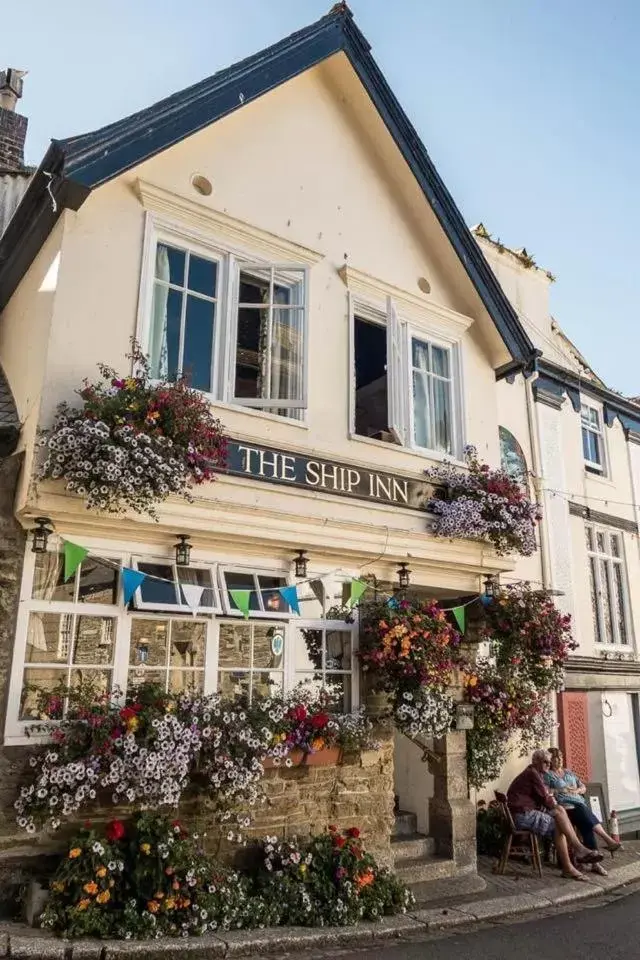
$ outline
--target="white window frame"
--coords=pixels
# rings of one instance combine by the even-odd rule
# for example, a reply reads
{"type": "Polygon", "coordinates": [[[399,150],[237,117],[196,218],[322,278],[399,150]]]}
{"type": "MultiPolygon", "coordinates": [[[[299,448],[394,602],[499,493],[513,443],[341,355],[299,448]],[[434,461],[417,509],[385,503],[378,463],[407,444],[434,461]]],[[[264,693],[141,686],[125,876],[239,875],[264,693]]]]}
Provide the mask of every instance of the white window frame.
{"type": "Polygon", "coordinates": [[[169,616],[163,611],[158,611],[155,615],[150,612],[134,610],[128,612],[127,621],[126,642],[122,656],[123,663],[118,665],[124,670],[124,677],[119,689],[127,690],[128,684],[128,679],[130,672],[137,668],[130,663],[131,635],[134,620],[186,621],[190,623],[205,623],[205,653],[204,668],[189,668],[171,667],[169,662],[170,652],[170,645],[167,651],[167,664],[160,666],[139,667],[138,669],[152,673],[164,673],[168,679],[171,670],[199,673],[203,674],[203,691],[205,695],[215,691],[215,674],[214,666],[217,660],[217,645],[218,641],[217,622],[210,617],[185,615],[169,616]]]}
{"type": "Polygon", "coordinates": [[[354,610],[353,622],[349,623],[343,620],[331,619],[295,619],[289,624],[291,633],[289,645],[290,652],[288,656],[288,689],[293,689],[300,683],[304,682],[304,676],[317,672],[321,672],[323,681],[329,676],[349,676],[351,680],[351,691],[352,711],[357,710],[360,702],[360,672],[358,665],[357,653],[359,644],[359,624],[356,610],[354,610]],[[293,645],[297,631],[305,629],[322,630],[324,634],[328,631],[337,631],[351,634],[351,671],[326,670],[326,646],[323,641],[323,665],[321,671],[299,671],[295,669],[295,660],[293,652],[293,645]]]}
{"type": "MultiPolygon", "coordinates": [[[[217,638],[215,656],[215,665],[214,688],[217,692],[219,688],[218,682],[220,673],[233,674],[233,673],[250,675],[259,674],[278,673],[282,675],[282,692],[286,692],[290,688],[288,684],[288,662],[291,657],[291,649],[292,635],[289,622],[284,615],[267,618],[252,614],[249,619],[243,619],[238,624],[238,618],[225,615],[216,621],[217,631],[217,638]],[[257,626],[264,625],[265,619],[282,624],[284,631],[284,645],[282,667],[271,671],[265,668],[254,667],[253,663],[248,667],[228,667],[219,665],[220,639],[220,628],[226,624],[234,626],[248,626],[252,631],[257,626]]],[[[253,635],[251,641],[251,659],[253,662],[253,635]]],[[[251,694],[253,685],[251,683],[250,692],[251,694]]]]}
{"type": "Polygon", "coordinates": [[[383,442],[356,433],[355,324],[356,317],[386,328],[387,336],[387,365],[388,427],[398,445],[427,457],[461,459],[464,443],[463,373],[461,341],[459,337],[448,337],[441,331],[435,332],[430,326],[402,319],[391,295],[386,298],[386,312],[362,299],[349,294],[348,302],[349,334],[349,439],[370,442],[383,442]],[[414,441],[414,423],[412,369],[412,342],[413,338],[449,351],[451,377],[451,451],[445,452],[421,446],[414,441]]]}
{"type": "MultiPolygon", "coordinates": [[[[191,615],[193,611],[186,602],[173,604],[152,603],[142,600],[142,586],[136,589],[133,599],[133,606],[136,611],[155,612],[184,613],[191,615]]],[[[217,564],[210,564],[195,561],[190,563],[186,569],[195,569],[206,570],[210,573],[211,587],[205,587],[213,591],[216,602],[213,607],[198,606],[197,614],[211,614],[222,613],[222,606],[217,575],[217,564]]],[[[155,564],[170,567],[172,571],[175,586],[179,585],[178,568],[175,559],[164,557],[153,557],[137,555],[131,558],[132,568],[139,571],[139,564],[155,564]]],[[[180,594],[184,600],[184,594],[180,594]]]]}
{"type": "MultiPolygon", "coordinates": [[[[242,611],[232,607],[226,584],[225,573],[236,573],[244,575],[252,575],[254,580],[254,591],[258,594],[259,610],[250,610],[249,619],[266,619],[287,620],[298,617],[292,610],[286,611],[270,611],[264,608],[262,593],[259,587],[258,577],[281,577],[284,581],[283,586],[289,586],[292,582],[290,572],[279,569],[270,569],[230,564],[222,564],[218,565],[220,593],[222,604],[222,617],[227,618],[244,618],[242,611]]],[[[273,588],[276,592],[278,588],[273,588]]]]}
{"type": "MultiPolygon", "coordinates": [[[[237,408],[276,417],[279,421],[296,423],[299,427],[305,419],[308,407],[309,349],[309,303],[310,267],[302,263],[263,259],[218,238],[213,239],[177,222],[168,221],[147,211],[145,219],[145,229],[139,288],[136,337],[144,352],[148,351],[151,335],[153,295],[155,280],[155,258],[157,243],[163,243],[217,262],[218,266],[212,364],[211,391],[200,391],[213,403],[224,403],[237,408]],[[299,400],[274,401],[257,398],[238,398],[234,397],[237,336],[239,270],[274,270],[276,282],[295,287],[292,274],[299,274],[302,285],[303,342],[301,380],[302,396],[299,400]],[[279,410],[291,411],[288,415],[278,414],[279,410]]],[[[181,357],[184,349],[181,325],[181,357]]]]}
{"type": "Polygon", "coordinates": [[[584,466],[589,469],[589,471],[603,476],[607,476],[607,454],[604,427],[603,409],[602,406],[590,400],[581,399],[580,419],[581,427],[581,441],[584,466]],[[602,463],[594,461],[586,457],[584,449],[584,440],[583,436],[585,431],[594,435],[597,437],[602,463]],[[596,412],[598,422],[597,428],[592,424],[590,418],[585,422],[583,414],[583,410],[596,412]]]}
{"type": "Polygon", "coordinates": [[[615,649],[628,652],[634,651],[634,644],[625,545],[623,531],[591,523],[585,523],[585,532],[591,530],[592,548],[586,545],[589,567],[589,589],[592,594],[591,573],[592,558],[595,562],[593,576],[595,588],[595,601],[598,630],[594,632],[594,644],[601,649],[615,649]],[[620,625],[616,601],[616,589],[614,571],[615,564],[619,566],[622,572],[621,579],[623,618],[627,638],[627,642],[620,640],[620,625]],[[605,586],[607,591],[610,610],[612,614],[612,632],[613,642],[607,642],[602,597],[605,586]],[[620,557],[614,556],[610,543],[611,536],[617,536],[620,546],[620,557]],[[597,534],[604,534],[606,552],[597,551],[597,534]],[[602,583],[601,563],[597,561],[603,561],[606,572],[606,585],[602,583]]]}
{"type": "MultiPolygon", "coordinates": [[[[228,364],[225,378],[226,392],[225,398],[231,403],[243,407],[257,408],[271,412],[283,409],[298,411],[305,411],[308,406],[308,314],[309,268],[301,264],[267,263],[260,261],[245,261],[229,256],[228,267],[231,278],[231,308],[227,317],[227,327],[229,334],[228,364]],[[264,273],[269,272],[270,276],[269,280],[271,292],[275,283],[293,289],[301,285],[302,294],[301,303],[293,304],[285,309],[302,310],[302,368],[300,372],[301,382],[301,398],[297,400],[262,398],[244,398],[235,396],[235,376],[238,345],[237,340],[238,332],[240,273],[255,274],[257,279],[264,280],[264,273]],[[300,279],[294,281],[294,275],[299,275],[300,279]]],[[[272,294],[268,305],[269,315],[269,329],[271,329],[274,306],[272,294]]]]}

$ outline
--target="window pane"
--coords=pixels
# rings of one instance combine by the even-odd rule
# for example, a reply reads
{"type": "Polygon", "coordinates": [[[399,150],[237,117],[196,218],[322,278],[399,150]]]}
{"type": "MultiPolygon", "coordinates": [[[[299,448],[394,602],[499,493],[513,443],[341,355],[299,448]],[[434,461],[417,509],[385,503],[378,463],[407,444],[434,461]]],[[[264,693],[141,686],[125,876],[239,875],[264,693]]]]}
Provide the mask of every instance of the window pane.
{"type": "Polygon", "coordinates": [[[627,645],[629,641],[627,629],[627,624],[625,612],[625,603],[624,580],[622,564],[613,564],[614,585],[615,597],[615,607],[618,626],[619,642],[627,645]]]}
{"type": "Polygon", "coordinates": [[[244,695],[248,697],[250,694],[250,674],[247,672],[234,672],[221,671],[218,675],[218,691],[222,697],[232,699],[244,695]]]}
{"type": "Polygon", "coordinates": [[[212,298],[216,296],[217,263],[191,254],[189,258],[188,287],[189,290],[200,293],[212,298]]]}
{"type": "Polygon", "coordinates": [[[174,574],[172,565],[138,562],[138,570],[150,576],[140,586],[140,597],[143,602],[151,605],[170,604],[174,605],[177,603],[176,588],[173,582],[174,574]]]}
{"type": "Polygon", "coordinates": [[[296,303],[301,303],[301,297],[299,294],[295,299],[292,295],[293,291],[291,287],[279,284],[274,282],[273,293],[273,300],[274,304],[281,305],[296,303]]]}
{"type": "Polygon", "coordinates": [[[594,557],[590,557],[589,560],[590,575],[592,616],[594,629],[594,634],[596,642],[602,642],[602,635],[598,611],[599,606],[598,601],[598,597],[596,583],[596,561],[594,557]]]}
{"type": "Polygon", "coordinates": [[[350,671],[352,666],[351,659],[351,633],[344,631],[338,631],[328,630],[326,636],[326,670],[329,671],[335,670],[340,671],[345,670],[350,671]]]}
{"type": "Polygon", "coordinates": [[[149,667],[158,666],[165,666],[167,661],[167,637],[169,620],[134,618],[132,622],[129,663],[133,665],[144,665],[149,667]]]}
{"type": "Polygon", "coordinates": [[[185,256],[185,252],[176,248],[163,243],[158,243],[156,250],[156,267],[155,276],[160,280],[180,286],[184,286],[185,256]]]}
{"type": "Polygon", "coordinates": [[[249,668],[251,664],[251,624],[237,624],[221,623],[219,638],[219,666],[224,667],[244,667],[249,668]]]}
{"type": "Polygon", "coordinates": [[[169,673],[169,682],[168,687],[170,692],[177,693],[187,692],[192,693],[201,693],[204,688],[204,672],[199,670],[194,671],[184,670],[171,670],[169,673]]]}
{"type": "Polygon", "coordinates": [[[302,400],[303,329],[303,309],[286,309],[274,308],[272,317],[270,382],[261,395],[270,399],[295,400],[302,400]]]}
{"type": "Polygon", "coordinates": [[[71,647],[73,624],[73,616],[39,612],[31,612],[29,620],[25,659],[27,663],[64,663],[68,662],[71,647]]]}
{"type": "Polygon", "coordinates": [[[117,603],[118,573],[117,567],[103,562],[98,559],[87,557],[81,564],[79,575],[79,589],[78,598],[81,602],[113,605],[117,603]]]}
{"type": "Polygon", "coordinates": [[[608,563],[604,560],[599,560],[600,587],[600,597],[602,608],[602,614],[604,629],[604,642],[609,643],[614,643],[612,619],[613,613],[613,606],[611,601],[607,571],[608,563]]]}
{"type": "Polygon", "coordinates": [[[231,609],[238,609],[237,605],[230,594],[230,590],[250,590],[249,605],[250,610],[256,611],[260,609],[259,602],[255,586],[255,581],[252,574],[243,573],[233,571],[224,573],[226,586],[229,593],[229,601],[231,609]]]}
{"type": "Polygon", "coordinates": [[[114,619],[84,616],[77,616],[76,621],[76,631],[73,655],[73,662],[77,664],[111,664],[113,659],[115,631],[115,624],[114,619]]]}
{"type": "Polygon", "coordinates": [[[214,317],[215,305],[209,301],[188,295],[186,312],[182,372],[192,388],[211,393],[212,385],[212,379],[211,374],[215,324],[214,317]]]}
{"type": "Polygon", "coordinates": [[[609,535],[610,544],[610,548],[612,556],[619,558],[621,557],[620,539],[618,535],[613,533],[609,535]]]}
{"type": "Polygon", "coordinates": [[[324,631],[320,629],[301,628],[296,630],[294,652],[294,667],[295,671],[322,670],[323,663],[322,652],[324,631]]]}
{"type": "Polygon", "coordinates": [[[448,378],[450,377],[450,355],[448,350],[437,346],[432,346],[431,350],[432,370],[436,375],[448,378]]]}
{"type": "Polygon", "coordinates": [[[597,551],[600,553],[606,553],[605,536],[603,532],[596,532],[596,541],[597,551]]]}
{"type": "Polygon", "coordinates": [[[287,586],[286,578],[282,577],[258,576],[258,586],[260,590],[262,601],[265,611],[270,612],[278,612],[282,613],[289,612],[289,606],[279,592],[278,588],[287,586]]]}
{"type": "Polygon", "coordinates": [[[593,532],[591,527],[586,526],[585,529],[586,544],[588,552],[593,550],[593,532]]]}
{"type": "Polygon", "coordinates": [[[182,293],[157,283],[154,285],[149,353],[151,376],[156,379],[176,380],[179,372],[179,355],[181,316],[183,297],[182,293]]]}
{"type": "Polygon", "coordinates": [[[111,671],[103,670],[89,669],[75,669],[71,671],[70,680],[70,687],[77,692],[83,691],[88,695],[98,695],[109,691],[111,684],[111,671]]]}
{"type": "Polygon", "coordinates": [[[599,436],[592,432],[589,432],[589,459],[594,463],[601,464],[600,441],[599,436]]]}
{"type": "Polygon", "coordinates": [[[582,432],[583,456],[585,460],[591,460],[590,441],[590,432],[583,427],[582,432]]]}
{"type": "Polygon", "coordinates": [[[283,662],[284,642],[285,630],[284,625],[279,624],[275,626],[266,626],[258,625],[254,626],[253,647],[253,668],[281,669],[283,662]]]}
{"type": "Polygon", "coordinates": [[[325,594],[323,581],[318,580],[305,583],[298,584],[298,601],[300,609],[300,614],[303,619],[322,619],[324,614],[324,598],[325,594]]]}
{"type": "Polygon", "coordinates": [[[376,437],[388,433],[388,392],[386,327],[354,316],[355,380],[355,433],[361,436],[376,437]]]}
{"type": "Polygon", "coordinates": [[[283,678],[281,672],[274,671],[272,672],[254,672],[252,675],[252,698],[257,696],[268,697],[281,691],[283,686],[283,678]]]}
{"type": "Polygon", "coordinates": [[[269,313],[268,309],[240,308],[238,314],[237,345],[235,383],[235,396],[239,398],[258,398],[267,395],[262,391],[266,384],[266,354],[268,335],[268,321],[269,313]]]}
{"type": "Polygon", "coordinates": [[[341,713],[349,713],[352,709],[352,680],[350,675],[345,674],[341,675],[337,674],[332,675],[328,673],[326,676],[326,689],[330,696],[328,708],[334,712],[341,713]]]}
{"type": "Polygon", "coordinates": [[[69,582],[64,583],[64,562],[62,554],[48,552],[40,554],[36,554],[32,598],[53,601],[59,601],[74,602],[75,577],[71,578],[69,582]]]}
{"type": "Polygon", "coordinates": [[[431,371],[429,352],[429,345],[425,342],[412,338],[412,364],[415,369],[427,372],[431,371]]]}
{"type": "Polygon", "coordinates": [[[206,624],[199,622],[195,622],[176,620],[171,620],[171,629],[170,666],[181,667],[200,668],[204,667],[205,655],[206,624]]]}
{"type": "Polygon", "coordinates": [[[151,684],[158,685],[165,690],[167,689],[167,674],[166,670],[150,670],[140,667],[129,670],[129,675],[127,692],[131,693],[144,684],[151,684]]]}
{"type": "Polygon", "coordinates": [[[260,277],[240,271],[239,296],[239,304],[265,305],[269,303],[269,291],[270,285],[268,277],[260,277]]]}
{"type": "Polygon", "coordinates": [[[432,444],[429,419],[429,401],[428,397],[429,383],[428,376],[414,369],[413,374],[413,406],[414,428],[414,441],[419,446],[432,449],[432,444]]]}
{"type": "MultiPolygon", "coordinates": [[[[59,693],[61,688],[66,685],[67,675],[66,670],[54,669],[25,669],[20,703],[19,720],[43,719],[49,712],[48,704],[44,704],[45,709],[41,713],[40,706],[42,696],[46,693],[59,693]]],[[[51,709],[51,715],[56,719],[60,719],[60,710],[51,709]]]]}
{"type": "Polygon", "coordinates": [[[178,579],[180,583],[196,585],[204,587],[200,603],[200,608],[214,608],[218,606],[217,602],[216,593],[212,585],[212,571],[208,568],[190,567],[177,567],[178,579]]]}
{"type": "Polygon", "coordinates": [[[450,452],[452,444],[452,429],[451,406],[450,383],[433,377],[432,383],[434,402],[434,425],[435,449],[442,452],[450,452]]]}

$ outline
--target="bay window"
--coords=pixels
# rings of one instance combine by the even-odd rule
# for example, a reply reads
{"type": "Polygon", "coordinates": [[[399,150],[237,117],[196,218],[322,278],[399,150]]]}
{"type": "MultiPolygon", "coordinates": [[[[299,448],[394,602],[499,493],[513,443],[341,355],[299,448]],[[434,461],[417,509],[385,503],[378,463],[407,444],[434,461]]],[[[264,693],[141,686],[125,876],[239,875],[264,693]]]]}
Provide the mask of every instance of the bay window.
{"type": "Polygon", "coordinates": [[[418,450],[460,456],[462,451],[461,396],[459,344],[420,330],[400,318],[393,300],[388,298],[386,314],[373,310],[365,304],[352,303],[352,396],[351,435],[390,442],[418,450]]]}
{"type": "Polygon", "coordinates": [[[590,577],[592,613],[596,643],[628,647],[631,641],[630,615],[625,561],[623,553],[622,533],[604,528],[588,524],[585,528],[590,577]]]}
{"type": "Polygon", "coordinates": [[[300,420],[307,405],[307,357],[308,271],[306,266],[240,260],[228,250],[192,239],[177,229],[156,229],[150,220],[146,241],[147,247],[143,265],[138,336],[148,356],[152,378],[173,381],[184,376],[190,385],[217,400],[300,420]]]}

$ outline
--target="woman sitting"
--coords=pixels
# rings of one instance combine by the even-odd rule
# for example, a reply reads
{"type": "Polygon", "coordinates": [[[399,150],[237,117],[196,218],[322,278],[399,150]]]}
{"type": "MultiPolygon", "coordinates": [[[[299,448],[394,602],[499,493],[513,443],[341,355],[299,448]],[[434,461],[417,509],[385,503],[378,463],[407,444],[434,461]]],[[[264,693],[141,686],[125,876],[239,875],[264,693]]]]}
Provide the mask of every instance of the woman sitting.
{"type": "MultiPolygon", "coordinates": [[[[591,810],[585,798],[586,787],[574,772],[564,767],[563,753],[557,748],[551,748],[549,752],[551,756],[551,768],[543,774],[543,779],[559,804],[566,808],[570,820],[582,837],[585,846],[593,851],[597,849],[596,835],[602,838],[611,854],[623,848],[621,844],[608,835],[601,823],[591,810]]],[[[592,871],[604,877],[608,874],[599,862],[592,865],[592,871]]]]}

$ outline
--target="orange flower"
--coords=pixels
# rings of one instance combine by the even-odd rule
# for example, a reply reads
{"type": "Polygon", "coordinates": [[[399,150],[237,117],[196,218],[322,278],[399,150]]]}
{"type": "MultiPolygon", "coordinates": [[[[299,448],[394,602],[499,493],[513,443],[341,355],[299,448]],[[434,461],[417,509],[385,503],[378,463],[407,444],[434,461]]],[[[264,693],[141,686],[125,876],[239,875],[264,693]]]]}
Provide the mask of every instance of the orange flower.
{"type": "Polygon", "coordinates": [[[374,876],[373,871],[370,869],[364,873],[359,875],[354,879],[359,890],[372,884],[374,881],[374,876]]]}
{"type": "Polygon", "coordinates": [[[155,894],[155,898],[156,900],[160,900],[164,898],[165,894],[161,891],[160,891],[155,894]]]}
{"type": "Polygon", "coordinates": [[[320,751],[324,749],[325,745],[325,740],[321,737],[317,737],[312,741],[311,746],[314,751],[320,751]]]}
{"type": "Polygon", "coordinates": [[[147,901],[147,909],[150,913],[154,914],[158,912],[160,908],[160,904],[155,901],[147,901]]]}
{"type": "Polygon", "coordinates": [[[96,870],[96,876],[100,878],[104,878],[106,876],[107,872],[107,871],[106,867],[102,866],[96,870]]]}
{"type": "Polygon", "coordinates": [[[111,894],[109,890],[105,890],[96,896],[96,902],[101,904],[106,903],[110,900],[111,894]]]}
{"type": "Polygon", "coordinates": [[[186,898],[182,899],[178,901],[178,906],[182,908],[187,908],[189,907],[191,903],[190,899],[186,898]]]}
{"type": "Polygon", "coordinates": [[[91,900],[87,898],[83,898],[85,899],[80,900],[77,906],[77,909],[81,911],[86,910],[90,904],[91,900]]]}
{"type": "Polygon", "coordinates": [[[72,859],[79,858],[77,857],[81,856],[82,850],[80,847],[76,847],[72,849],[71,849],[69,853],[69,858],[72,859]]]}
{"type": "Polygon", "coordinates": [[[97,884],[93,881],[92,881],[84,885],[83,889],[87,894],[94,895],[98,892],[98,888],[97,884]]]}

